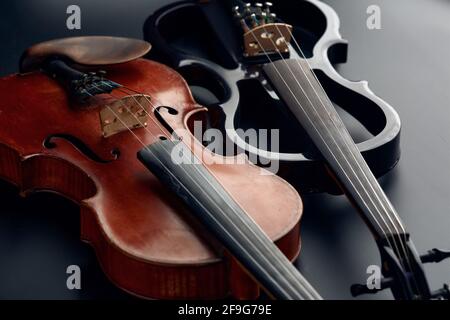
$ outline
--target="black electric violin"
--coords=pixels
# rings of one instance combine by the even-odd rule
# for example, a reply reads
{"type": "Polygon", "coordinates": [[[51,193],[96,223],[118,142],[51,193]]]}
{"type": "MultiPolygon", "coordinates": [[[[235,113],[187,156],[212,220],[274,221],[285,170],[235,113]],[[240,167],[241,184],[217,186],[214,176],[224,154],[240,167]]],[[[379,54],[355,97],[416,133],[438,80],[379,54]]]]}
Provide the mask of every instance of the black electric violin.
{"type": "Polygon", "coordinates": [[[366,82],[352,82],[339,75],[332,64],[345,62],[347,45],[339,33],[339,18],[330,7],[317,0],[291,1],[278,1],[274,4],[252,4],[232,0],[216,1],[181,2],[162,9],[148,19],[144,28],[146,39],[151,41],[156,49],[152,57],[163,61],[178,69],[190,83],[197,101],[223,112],[224,120],[222,124],[230,140],[249,155],[257,155],[259,159],[280,160],[280,174],[303,192],[324,191],[333,193],[344,192],[358,210],[376,239],[381,254],[383,275],[378,289],[369,289],[361,284],[352,286],[353,295],[376,292],[389,287],[396,299],[449,299],[450,293],[447,285],[436,291],[431,291],[423,268],[423,263],[440,261],[450,256],[449,252],[434,249],[421,256],[417,253],[406,227],[376,179],[395,166],[400,156],[399,145],[400,121],[394,109],[372,92],[366,82]],[[280,150],[264,149],[246,142],[235,128],[280,128],[281,137],[280,150]],[[364,138],[352,136],[343,119],[351,115],[366,129],[368,135],[364,138]]]}

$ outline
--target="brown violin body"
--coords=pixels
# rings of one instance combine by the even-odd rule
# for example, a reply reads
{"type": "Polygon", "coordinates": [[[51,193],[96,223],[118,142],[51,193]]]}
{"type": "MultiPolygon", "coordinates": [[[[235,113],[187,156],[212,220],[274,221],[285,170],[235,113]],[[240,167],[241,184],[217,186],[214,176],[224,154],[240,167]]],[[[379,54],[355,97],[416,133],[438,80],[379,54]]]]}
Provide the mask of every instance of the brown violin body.
{"type": "MultiPolygon", "coordinates": [[[[13,75],[0,79],[0,177],[18,186],[23,194],[38,191],[53,191],[79,203],[81,219],[81,238],[91,244],[106,275],[119,287],[137,296],[159,299],[198,298],[216,299],[231,295],[238,298],[255,298],[258,293],[258,286],[204,229],[190,217],[188,208],[167,190],[136,158],[137,151],[143,146],[130,132],[122,132],[108,138],[102,136],[98,110],[105,105],[111,97],[96,96],[86,105],[72,101],[63,86],[43,72],[36,72],[13,75]]],[[[289,259],[295,259],[299,251],[299,224],[302,208],[301,200],[294,189],[278,177],[260,174],[261,169],[250,164],[213,164],[208,166],[218,179],[279,247],[289,259]]],[[[176,72],[158,63],[142,59],[106,67],[108,78],[148,95],[159,104],[174,108],[178,114],[162,113],[165,122],[175,129],[188,129],[191,120],[199,117],[205,110],[195,103],[185,82],[176,72]]],[[[158,126],[150,120],[147,127],[132,130],[147,146],[157,139],[158,126]]]]}

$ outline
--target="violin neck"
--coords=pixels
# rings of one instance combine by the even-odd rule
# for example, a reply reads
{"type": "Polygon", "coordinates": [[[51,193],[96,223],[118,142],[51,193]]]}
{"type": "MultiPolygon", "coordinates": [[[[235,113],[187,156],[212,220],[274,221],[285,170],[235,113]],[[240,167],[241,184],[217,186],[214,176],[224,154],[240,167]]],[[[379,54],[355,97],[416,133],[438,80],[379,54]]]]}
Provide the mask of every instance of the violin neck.
{"type": "Polygon", "coordinates": [[[288,60],[280,60],[264,66],[264,70],[272,85],[311,138],[334,176],[343,190],[361,213],[372,231],[379,239],[395,235],[403,235],[405,231],[392,205],[365,161],[332,103],[305,60],[301,59],[290,59],[288,60]]]}
{"type": "Polygon", "coordinates": [[[224,246],[268,293],[276,299],[299,299],[304,300],[321,299],[320,296],[296,269],[293,265],[214,177],[203,165],[196,162],[192,153],[184,143],[165,140],[153,144],[141,150],[138,154],[139,160],[156,176],[182,199],[196,217],[224,246]],[[176,154],[183,154],[182,161],[173,162],[171,155],[174,148],[178,149],[176,154]]]}

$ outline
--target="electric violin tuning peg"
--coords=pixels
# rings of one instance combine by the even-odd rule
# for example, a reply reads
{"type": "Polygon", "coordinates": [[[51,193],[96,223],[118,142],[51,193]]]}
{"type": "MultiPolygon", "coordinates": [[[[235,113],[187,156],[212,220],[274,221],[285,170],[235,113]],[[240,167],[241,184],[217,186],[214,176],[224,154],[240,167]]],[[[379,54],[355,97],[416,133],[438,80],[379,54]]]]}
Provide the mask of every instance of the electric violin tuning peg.
{"type": "Polygon", "coordinates": [[[450,258],[450,251],[448,250],[442,250],[435,248],[430,250],[425,254],[420,257],[422,263],[432,263],[430,262],[438,263],[445,259],[450,258]]]}
{"type": "Polygon", "coordinates": [[[366,286],[368,285],[358,284],[353,284],[350,289],[351,291],[352,296],[355,297],[365,294],[374,294],[380,291],[381,289],[380,290],[376,289],[370,289],[366,286]]]}
{"type": "Polygon", "coordinates": [[[389,287],[393,284],[394,280],[391,278],[385,278],[380,280],[380,288],[378,289],[369,289],[367,285],[359,284],[353,284],[350,289],[353,297],[356,297],[360,295],[367,294],[374,294],[379,292],[389,287]]]}
{"type": "Polygon", "coordinates": [[[239,6],[235,6],[233,9],[234,14],[233,14],[235,19],[238,21],[242,29],[245,33],[249,31],[250,29],[241,12],[239,6]]]}
{"type": "Polygon", "coordinates": [[[258,26],[259,25],[257,17],[255,13],[253,13],[250,15],[252,26],[253,28],[254,26],[254,28],[258,26]]]}
{"type": "Polygon", "coordinates": [[[450,298],[450,289],[448,284],[444,284],[442,288],[435,291],[431,293],[431,297],[432,299],[445,300],[449,300],[450,298]]]}
{"type": "Polygon", "coordinates": [[[252,11],[251,13],[252,10],[251,9],[251,3],[245,3],[244,6],[244,12],[246,17],[251,15],[252,11]]]}
{"type": "Polygon", "coordinates": [[[261,3],[255,3],[255,7],[258,14],[261,14],[263,9],[263,4],[261,3]]]}
{"type": "Polygon", "coordinates": [[[269,15],[270,17],[271,9],[273,6],[274,5],[270,2],[265,2],[265,11],[268,17],[269,15]]]}
{"type": "Polygon", "coordinates": [[[234,17],[239,19],[242,18],[241,12],[240,11],[240,7],[238,6],[234,6],[232,10],[234,17]]]}
{"type": "Polygon", "coordinates": [[[369,289],[366,285],[357,283],[354,283],[350,288],[350,292],[351,292],[353,297],[357,297],[364,294],[373,294],[377,293],[383,289],[369,289]]]}
{"type": "Polygon", "coordinates": [[[270,18],[271,22],[276,22],[277,17],[276,13],[270,13],[270,18]]]}

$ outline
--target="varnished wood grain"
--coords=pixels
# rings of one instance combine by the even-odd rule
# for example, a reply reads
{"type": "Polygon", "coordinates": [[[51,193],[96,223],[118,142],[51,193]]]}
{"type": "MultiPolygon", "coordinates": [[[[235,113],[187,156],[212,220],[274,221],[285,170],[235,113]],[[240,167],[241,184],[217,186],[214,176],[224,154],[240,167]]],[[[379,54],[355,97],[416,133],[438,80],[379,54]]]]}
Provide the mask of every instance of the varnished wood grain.
{"type": "MultiPolygon", "coordinates": [[[[107,139],[101,136],[98,110],[109,98],[95,99],[91,106],[80,106],[70,101],[64,90],[56,81],[40,72],[21,75],[13,75],[0,79],[0,176],[19,186],[24,193],[33,191],[48,190],[59,193],[78,203],[81,209],[81,238],[93,245],[104,272],[116,285],[133,294],[148,298],[168,299],[179,298],[220,298],[231,294],[241,298],[254,297],[256,285],[252,280],[242,281],[247,276],[240,270],[230,266],[230,262],[219,245],[191,218],[188,211],[136,158],[136,152],[143,147],[129,132],[123,132],[107,139]],[[88,158],[65,139],[54,139],[55,147],[50,149],[44,147],[43,142],[49,135],[62,133],[75,136],[103,159],[110,159],[112,149],[120,149],[120,159],[107,163],[98,163],[88,158]],[[239,280],[242,286],[236,285],[239,280]]],[[[208,166],[222,183],[290,259],[295,259],[299,249],[299,221],[302,209],[301,201],[296,191],[279,177],[260,175],[260,169],[252,165],[214,165],[208,166]]],[[[175,128],[185,128],[189,116],[203,109],[195,104],[184,80],[174,71],[160,64],[145,59],[108,67],[108,78],[151,96],[156,104],[171,106],[179,113],[165,120],[175,128]]],[[[148,130],[141,128],[134,131],[145,144],[152,144],[158,129],[154,122],[149,122],[148,130]]]]}

